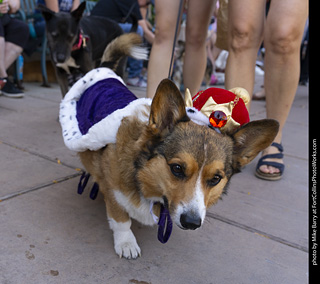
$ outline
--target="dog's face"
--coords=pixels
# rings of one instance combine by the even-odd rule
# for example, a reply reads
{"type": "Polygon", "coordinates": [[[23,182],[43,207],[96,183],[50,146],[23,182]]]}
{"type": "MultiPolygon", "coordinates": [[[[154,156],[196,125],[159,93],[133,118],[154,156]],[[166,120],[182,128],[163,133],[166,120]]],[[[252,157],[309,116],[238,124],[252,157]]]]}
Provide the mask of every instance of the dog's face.
{"type": "Polygon", "coordinates": [[[70,13],[66,13],[62,12],[56,13],[52,11],[45,6],[39,4],[39,8],[41,11],[46,23],[46,28],[48,43],[54,63],[64,63],[70,58],[71,54],[72,48],[78,37],[79,23],[86,5],[83,1],[78,8],[70,13]]]}
{"type": "Polygon", "coordinates": [[[183,229],[195,229],[201,226],[205,219],[206,209],[218,201],[228,184],[233,173],[239,172],[241,167],[248,163],[263,149],[270,145],[278,131],[278,123],[273,120],[266,120],[251,122],[229,135],[220,134],[206,126],[200,126],[189,120],[185,109],[185,105],[180,93],[174,84],[169,80],[163,80],[160,84],[152,104],[148,127],[143,139],[144,144],[136,162],[138,183],[141,191],[146,198],[163,201],[176,225],[183,229]]]}

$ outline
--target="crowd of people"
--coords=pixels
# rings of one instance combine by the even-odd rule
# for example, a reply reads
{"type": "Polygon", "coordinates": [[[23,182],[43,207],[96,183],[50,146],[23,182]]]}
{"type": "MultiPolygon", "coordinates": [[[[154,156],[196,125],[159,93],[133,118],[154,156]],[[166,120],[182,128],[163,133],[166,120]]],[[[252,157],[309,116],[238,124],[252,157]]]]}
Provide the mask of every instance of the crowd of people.
{"type": "MultiPolygon", "coordinates": [[[[132,58],[128,59],[127,68],[128,74],[127,85],[146,88],[146,96],[152,98],[160,81],[170,75],[172,51],[176,37],[176,27],[184,19],[184,44],[183,83],[194,96],[202,85],[208,58],[213,66],[211,84],[223,83],[226,89],[237,87],[244,87],[252,97],[254,85],[257,55],[263,43],[264,88],[258,99],[266,99],[267,118],[276,119],[280,124],[280,130],[272,145],[263,152],[257,166],[256,175],[260,178],[268,180],[276,180],[281,178],[284,170],[282,134],[299,82],[305,85],[308,81],[308,17],[308,0],[269,0],[265,1],[245,0],[204,0],[200,2],[195,0],[153,0],[99,0],[91,12],[92,15],[107,17],[117,22],[125,33],[132,31],[135,20],[138,24],[136,31],[151,48],[148,64],[132,58]],[[224,79],[219,81],[216,72],[219,68],[217,60],[223,50],[225,61],[224,79]],[[154,16],[152,25],[148,20],[154,16]],[[155,12],[150,17],[150,11],[155,12]]],[[[26,23],[10,16],[20,8],[20,0],[0,0],[0,94],[11,97],[23,97],[23,91],[17,88],[7,74],[8,69],[23,51],[29,36],[29,29],[26,23]]],[[[55,12],[70,12],[79,6],[81,0],[37,0],[55,12]]]]}

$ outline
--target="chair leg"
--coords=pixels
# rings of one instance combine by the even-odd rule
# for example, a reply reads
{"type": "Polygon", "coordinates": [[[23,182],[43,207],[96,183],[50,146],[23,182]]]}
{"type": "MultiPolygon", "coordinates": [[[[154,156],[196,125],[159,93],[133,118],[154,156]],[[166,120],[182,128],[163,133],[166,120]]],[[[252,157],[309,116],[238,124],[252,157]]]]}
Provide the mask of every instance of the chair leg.
{"type": "Polygon", "coordinates": [[[19,62],[20,58],[19,57],[23,55],[21,54],[15,61],[14,66],[14,77],[16,81],[16,83],[18,87],[18,88],[23,89],[22,82],[20,79],[20,72],[23,72],[23,70],[21,70],[21,63],[19,62]]]}
{"type": "Polygon", "coordinates": [[[41,68],[43,80],[43,82],[42,86],[46,87],[50,87],[48,80],[46,64],[46,60],[47,46],[47,42],[46,33],[43,37],[42,46],[41,63],[41,68]]]}
{"type": "Polygon", "coordinates": [[[19,59],[17,58],[15,61],[15,78],[17,82],[19,81],[20,69],[19,59]]]}

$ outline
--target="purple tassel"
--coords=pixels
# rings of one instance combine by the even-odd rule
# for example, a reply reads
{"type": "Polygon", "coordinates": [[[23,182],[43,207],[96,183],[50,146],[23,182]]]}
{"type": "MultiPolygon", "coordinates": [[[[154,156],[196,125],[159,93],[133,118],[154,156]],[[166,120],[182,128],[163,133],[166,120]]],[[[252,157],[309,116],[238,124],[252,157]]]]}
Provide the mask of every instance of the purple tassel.
{"type": "Polygon", "coordinates": [[[83,192],[85,188],[90,177],[90,174],[85,172],[83,172],[82,177],[81,175],[80,180],[78,185],[78,189],[77,193],[81,195],[83,192]]]}
{"type": "Polygon", "coordinates": [[[94,183],[94,184],[91,190],[90,194],[90,198],[93,200],[95,200],[98,194],[99,188],[99,187],[97,183],[94,183]]]}
{"type": "Polygon", "coordinates": [[[169,210],[165,208],[163,204],[161,204],[161,208],[159,220],[158,225],[159,225],[158,230],[158,240],[163,244],[167,242],[172,232],[172,221],[169,212],[169,210]]]}
{"type": "MultiPolygon", "coordinates": [[[[90,174],[85,172],[84,171],[80,178],[80,180],[78,186],[78,194],[82,194],[87,184],[90,177],[90,174]]],[[[95,182],[91,190],[90,194],[90,198],[93,200],[95,200],[98,194],[99,188],[98,184],[96,183],[95,182]]]]}

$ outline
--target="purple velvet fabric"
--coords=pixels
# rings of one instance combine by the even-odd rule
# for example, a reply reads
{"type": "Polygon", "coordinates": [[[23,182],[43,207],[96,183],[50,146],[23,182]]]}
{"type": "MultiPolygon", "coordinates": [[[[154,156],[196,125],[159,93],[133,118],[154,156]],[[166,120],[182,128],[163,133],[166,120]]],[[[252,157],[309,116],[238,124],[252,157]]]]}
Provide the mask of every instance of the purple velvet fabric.
{"type": "Polygon", "coordinates": [[[130,91],[117,79],[110,78],[108,79],[102,80],[90,87],[83,93],[81,97],[77,103],[77,118],[79,125],[79,129],[84,136],[92,126],[100,121],[116,110],[121,109],[125,107],[131,102],[138,98],[130,91]]]}

